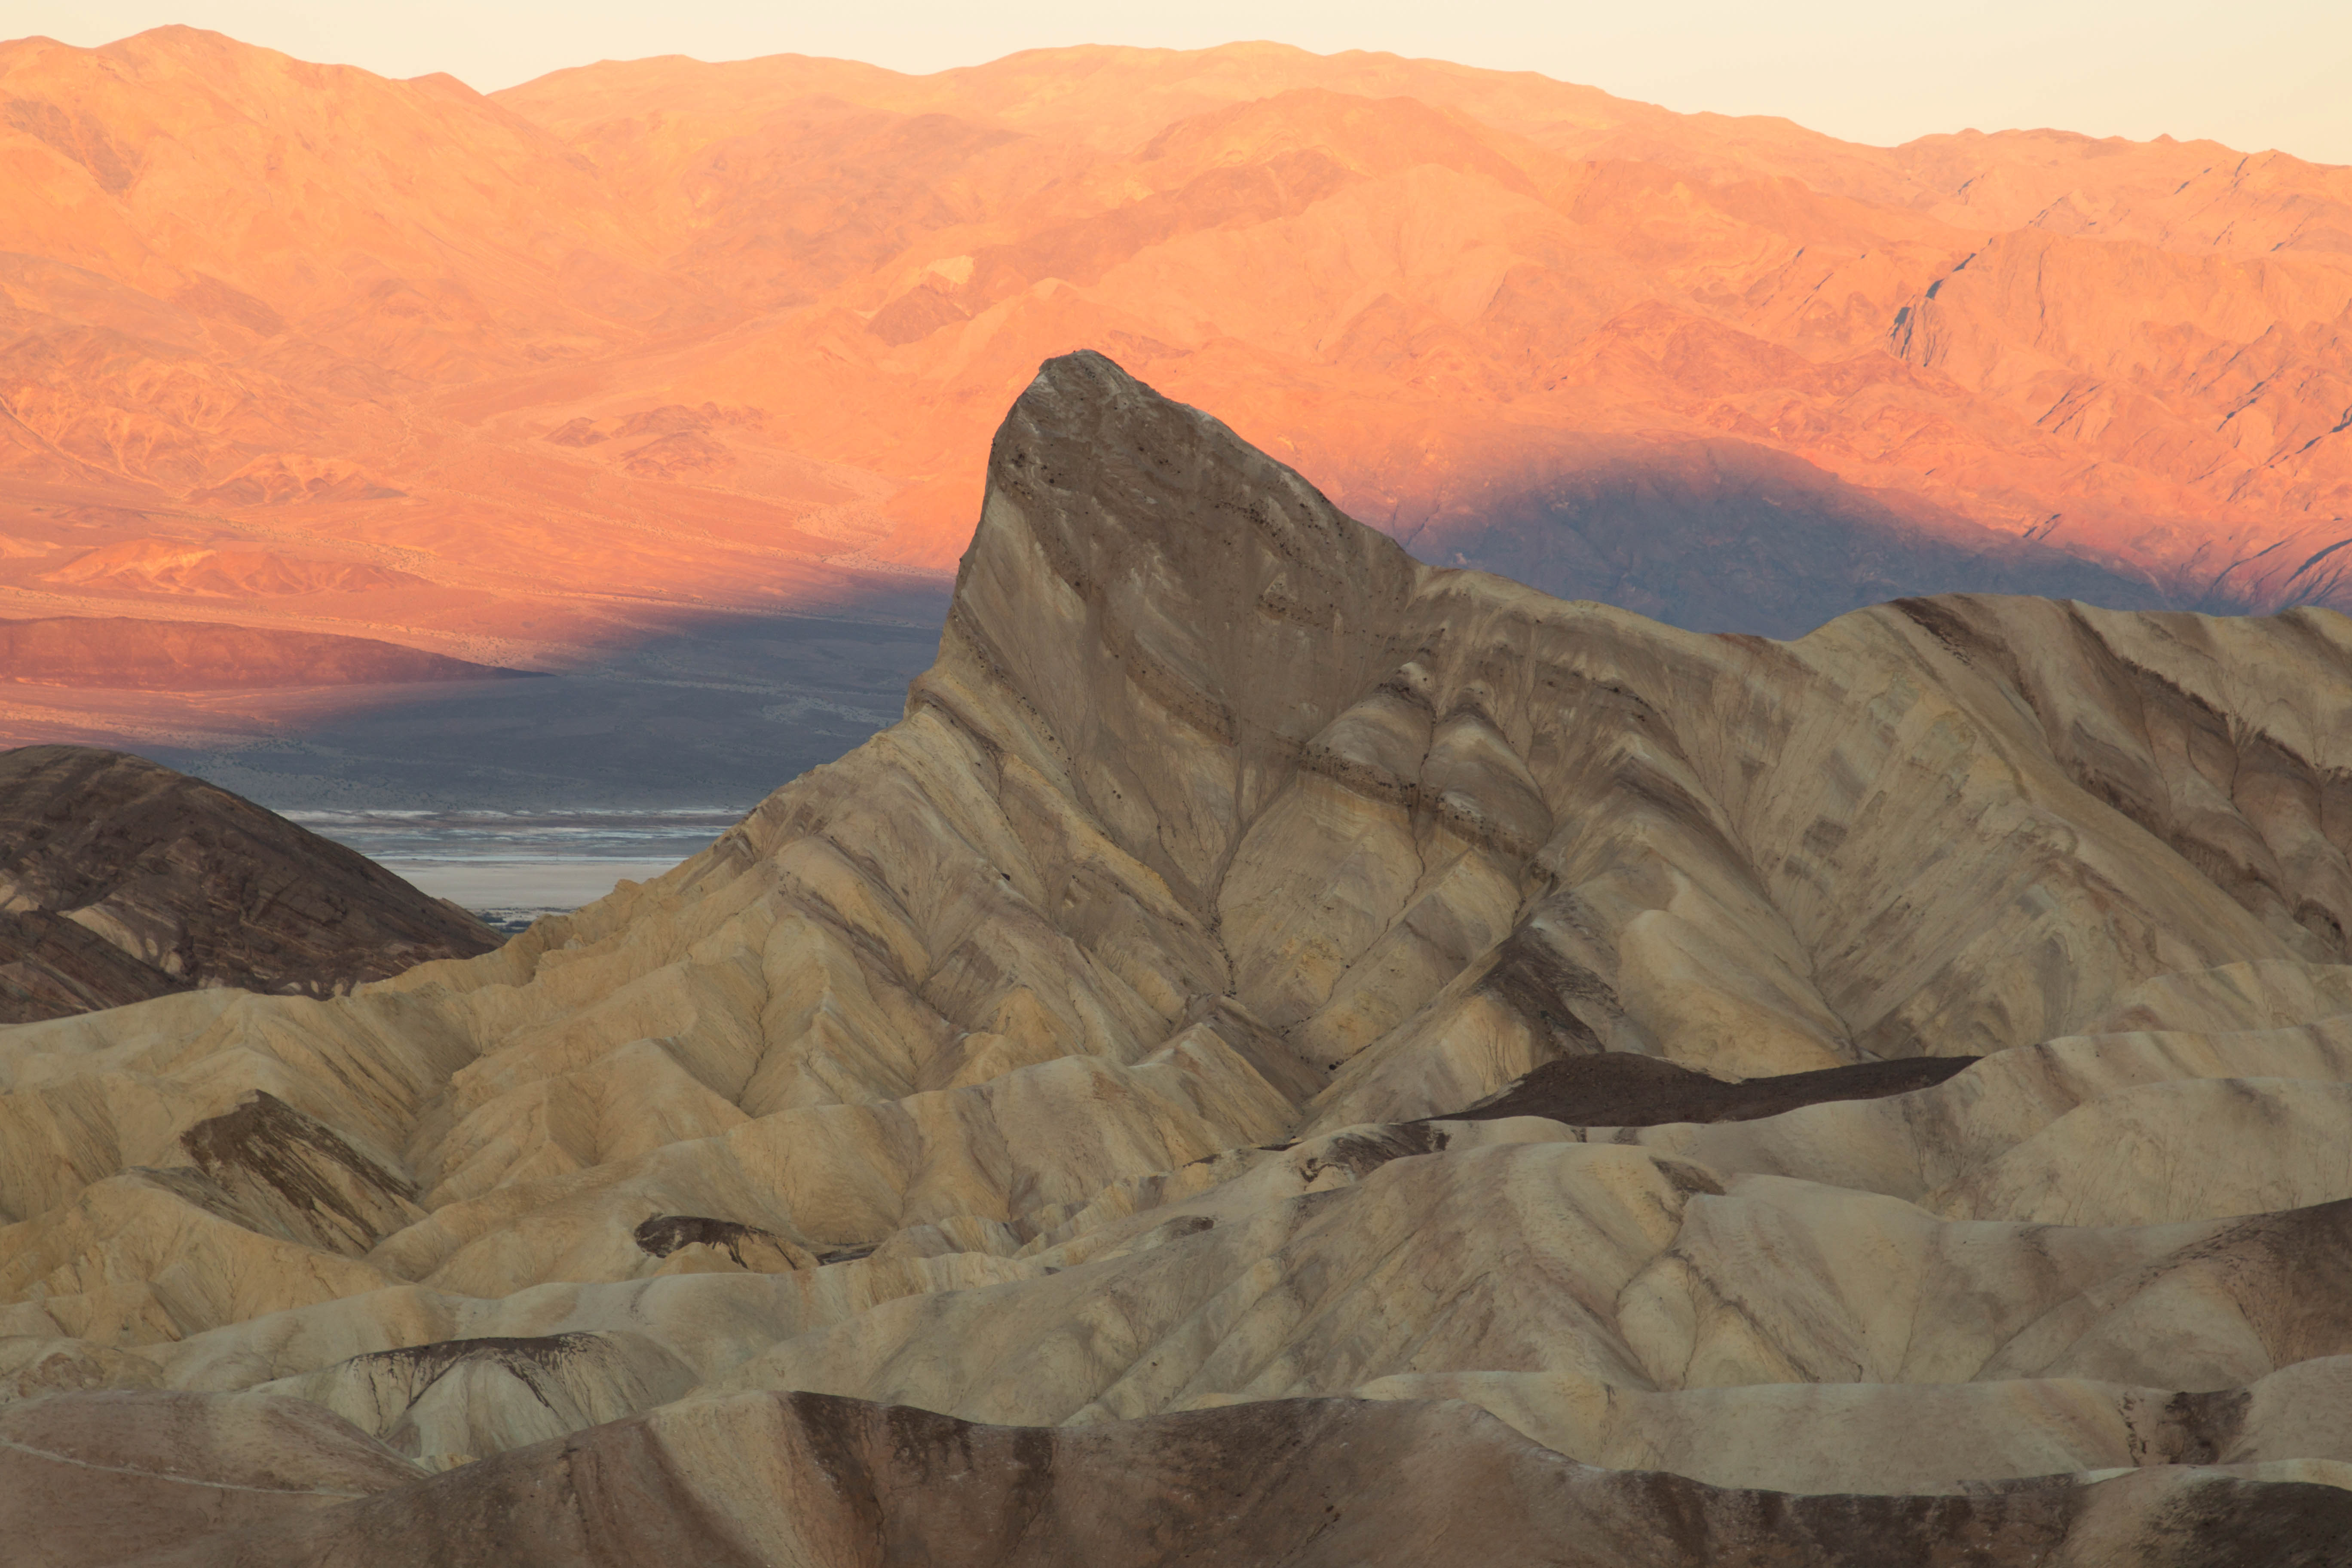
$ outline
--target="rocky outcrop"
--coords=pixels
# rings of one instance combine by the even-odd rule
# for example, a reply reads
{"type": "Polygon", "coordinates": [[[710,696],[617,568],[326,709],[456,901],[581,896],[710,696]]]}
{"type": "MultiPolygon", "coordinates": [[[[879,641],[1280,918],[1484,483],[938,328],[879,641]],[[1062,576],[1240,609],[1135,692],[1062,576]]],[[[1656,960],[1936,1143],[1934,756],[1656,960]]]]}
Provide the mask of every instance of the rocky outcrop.
{"type": "Polygon", "coordinates": [[[450,1473],[181,1534],[158,1561],[518,1560],[602,1530],[640,1553],[856,1563],[889,1551],[942,1561],[1427,1561],[1447,1541],[1506,1561],[1567,1539],[1596,1563],[1936,1562],[1969,1549],[2061,1563],[2329,1561],[2352,1458],[2341,1392],[2352,1361],[2352,967],[2343,961],[2352,624],[2324,609],[2239,622],[1963,595],[1859,611],[1793,643],[1701,636],[1412,558],[1214,420],[1081,354],[1047,363],[1004,421],[938,657],[892,730],[782,789],[693,860],[486,953],[316,999],[202,991],[0,1033],[0,1388],[61,1423],[106,1397],[310,1401],[401,1459],[450,1473]]]}
{"type": "Polygon", "coordinates": [[[89,748],[47,745],[0,752],[0,1021],[21,1022],[110,1006],[206,985],[311,995],[330,995],[427,960],[480,953],[499,939],[470,914],[421,893],[363,857],[214,786],[134,756],[89,748]]]}

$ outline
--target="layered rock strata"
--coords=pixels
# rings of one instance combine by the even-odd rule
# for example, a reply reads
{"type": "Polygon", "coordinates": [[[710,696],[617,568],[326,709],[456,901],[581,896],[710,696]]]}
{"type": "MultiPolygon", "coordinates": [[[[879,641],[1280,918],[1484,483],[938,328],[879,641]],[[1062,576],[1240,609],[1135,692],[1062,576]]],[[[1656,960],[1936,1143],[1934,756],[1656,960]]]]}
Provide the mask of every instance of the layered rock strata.
{"type": "Polygon", "coordinates": [[[0,752],[0,1021],[26,1023],[210,985],[323,997],[435,959],[471,956],[496,945],[498,936],[467,912],[421,892],[370,859],[217,787],[138,757],[93,748],[48,745],[0,752]]]}
{"type": "Polygon", "coordinates": [[[159,1510],[134,1544],[155,1562],[563,1561],[564,1542],[719,1562],[1424,1561],[1450,1551],[1628,1563],[2144,1562],[2336,1562],[2352,1474],[2352,622],[2321,609],[2251,621],[1958,596],[1858,611],[1795,643],[1700,636],[1412,559],[1221,426],[1087,353],[1048,363],[1004,422],[939,656],[893,730],[779,791],[702,856],[487,953],[316,1000],[205,992],[0,1032],[0,1385],[16,1397],[8,1464],[127,1468],[132,1409],[245,1429],[291,1480],[202,1526],[159,1510]]]}

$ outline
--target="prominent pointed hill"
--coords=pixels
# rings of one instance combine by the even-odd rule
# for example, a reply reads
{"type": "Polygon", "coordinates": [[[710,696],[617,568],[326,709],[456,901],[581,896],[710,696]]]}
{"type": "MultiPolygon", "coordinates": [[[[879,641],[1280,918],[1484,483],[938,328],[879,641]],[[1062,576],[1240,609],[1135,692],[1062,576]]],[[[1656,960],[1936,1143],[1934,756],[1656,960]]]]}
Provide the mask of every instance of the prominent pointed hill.
{"type": "Polygon", "coordinates": [[[520,1542],[623,1528],[635,1549],[865,1561],[854,1542],[946,1541],[975,1563],[1297,1552],[1300,1562],[1424,1561],[1429,1541],[1575,1536],[1594,1563],[1922,1562],[1967,1542],[2069,1562],[2209,1563],[2263,1520],[2281,1562],[2323,1563],[2347,1526],[2352,1270],[2352,622],[2322,608],[2243,620],[1962,595],[1860,611],[1793,643],[1699,635],[1412,559],[1226,427],[1087,353],[1049,362],[1004,420],[938,658],[893,729],[778,792],[702,856],[503,946],[320,1002],[205,992],[0,1033],[0,1389],[82,1394],[6,1410],[8,1457],[74,1517],[99,1487],[139,1529],[90,1548],[173,1562],[514,1559],[520,1542]],[[215,1529],[110,1477],[160,1468],[237,1500],[215,1529]],[[1328,1545],[1289,1535],[1311,1493],[1328,1545]]]}
{"type": "MultiPolygon", "coordinates": [[[[2345,604],[2352,455],[2352,173],[2201,143],[2103,142],[2042,131],[1860,148],[1771,120],[1680,115],[1527,74],[1253,45],[1199,51],[1055,49],[921,78],[797,56],[714,66],[672,58],[568,70],[486,99],[443,77],[395,82],[170,27],[88,51],[26,38],[0,53],[0,615],[144,616],[373,637],[491,665],[578,670],[653,640],[782,612],[926,619],[981,493],[973,454],[1041,357],[1101,349],[1229,421],[1427,561],[1483,567],[1697,628],[1796,636],[1851,607],[1961,589],[2220,611],[2345,604]]],[[[16,700],[0,721],[16,734],[229,732],[240,746],[313,722],[283,704],[110,698],[79,687],[16,700]]],[[[635,675],[709,693],[743,681],[707,643],[635,675]]],[[[506,761],[527,768],[566,723],[516,713],[506,761]]],[[[759,692],[712,727],[757,728],[780,697],[759,692]]]]}

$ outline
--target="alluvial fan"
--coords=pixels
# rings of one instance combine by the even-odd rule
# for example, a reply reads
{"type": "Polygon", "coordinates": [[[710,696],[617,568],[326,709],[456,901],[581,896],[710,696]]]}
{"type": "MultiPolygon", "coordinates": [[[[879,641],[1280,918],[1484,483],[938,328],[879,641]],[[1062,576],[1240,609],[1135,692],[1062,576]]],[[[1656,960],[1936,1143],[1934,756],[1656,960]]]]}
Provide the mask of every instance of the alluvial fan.
{"type": "Polygon", "coordinates": [[[0,1033],[0,1530],[58,1563],[2339,1563],[2352,1527],[2352,622],[2324,609],[2241,621],[1966,596],[1857,611],[1794,643],[1702,636],[1412,560],[1223,427],[1087,353],[1048,363],[1002,427],[939,656],[893,730],[780,790],[701,856],[477,959],[435,963],[329,1000],[202,991],[0,1033]]]}

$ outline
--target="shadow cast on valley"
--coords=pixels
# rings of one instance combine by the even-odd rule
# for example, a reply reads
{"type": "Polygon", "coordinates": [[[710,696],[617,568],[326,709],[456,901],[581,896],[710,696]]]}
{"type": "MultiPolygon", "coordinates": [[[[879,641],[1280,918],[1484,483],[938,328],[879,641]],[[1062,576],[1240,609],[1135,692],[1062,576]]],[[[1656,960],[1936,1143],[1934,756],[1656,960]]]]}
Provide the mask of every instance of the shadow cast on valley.
{"type": "Polygon", "coordinates": [[[526,681],[488,681],[353,693],[352,705],[278,727],[268,737],[225,736],[219,744],[141,745],[139,751],[276,808],[443,809],[749,807],[778,785],[844,753],[901,716],[908,682],[932,662],[946,603],[945,589],[904,595],[887,618],[812,615],[716,616],[609,654],[584,667],[526,681]]]}

